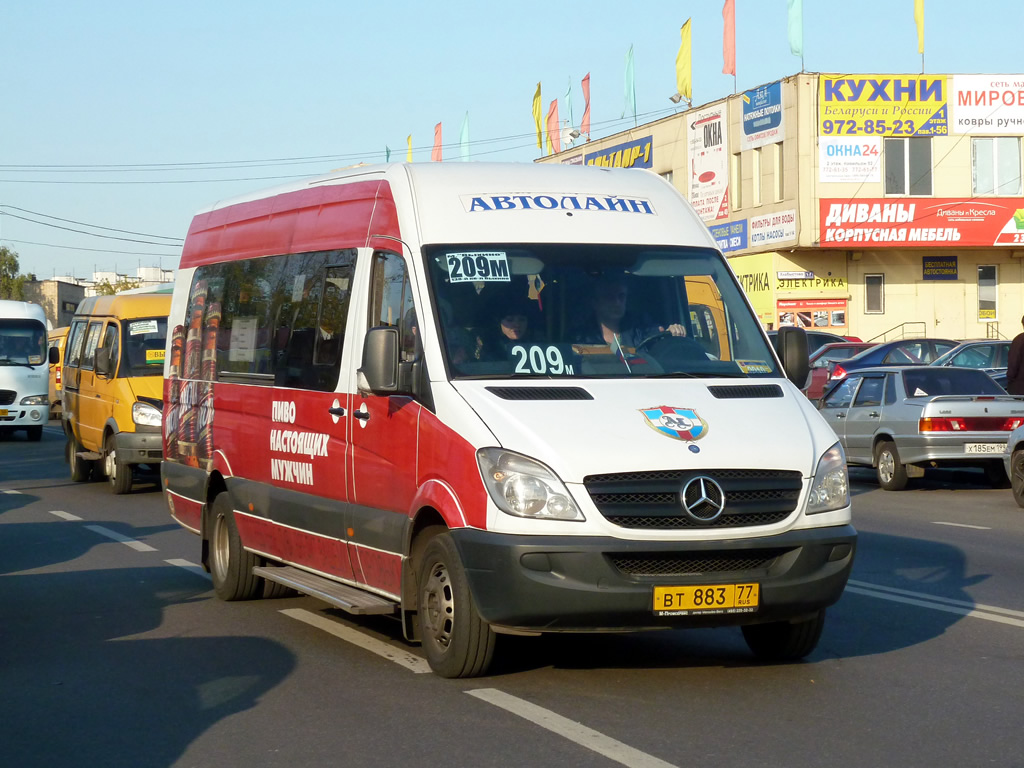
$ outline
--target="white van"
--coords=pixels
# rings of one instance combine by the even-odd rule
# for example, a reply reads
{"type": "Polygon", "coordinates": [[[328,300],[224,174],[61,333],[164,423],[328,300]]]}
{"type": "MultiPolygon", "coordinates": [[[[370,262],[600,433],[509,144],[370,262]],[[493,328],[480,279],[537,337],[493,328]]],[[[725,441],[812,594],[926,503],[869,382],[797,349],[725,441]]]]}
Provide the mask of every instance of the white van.
{"type": "Polygon", "coordinates": [[[454,164],[363,166],[216,205],[196,215],[186,239],[172,302],[165,373],[163,485],[172,516],[202,537],[202,560],[221,599],[271,596],[293,587],[353,613],[394,614],[440,676],[480,676],[492,661],[497,635],[739,625],[754,654],[767,659],[801,658],[816,648],[827,607],[841,597],[856,551],[845,458],[835,435],[795,385],[807,378],[806,336],[800,329],[782,329],[777,357],[705,226],[673,186],[647,171],[546,165],[454,164]]]}
{"type": "Polygon", "coordinates": [[[49,421],[49,360],[47,350],[47,330],[45,313],[41,306],[23,301],[0,300],[0,434],[24,429],[30,441],[41,440],[43,426],[49,421]]]}

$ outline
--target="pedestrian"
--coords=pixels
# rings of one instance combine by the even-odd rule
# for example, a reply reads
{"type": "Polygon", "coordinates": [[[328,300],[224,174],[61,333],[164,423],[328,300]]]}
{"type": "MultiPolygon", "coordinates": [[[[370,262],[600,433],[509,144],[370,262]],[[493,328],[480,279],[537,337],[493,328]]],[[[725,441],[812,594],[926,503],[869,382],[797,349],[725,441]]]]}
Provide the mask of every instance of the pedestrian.
{"type": "MultiPolygon", "coordinates": [[[[1016,335],[1011,344],[1008,357],[1007,378],[1007,393],[1015,395],[1024,395],[1024,331],[1016,335]]],[[[1024,317],[1022,317],[1022,327],[1024,327],[1024,317]]]]}

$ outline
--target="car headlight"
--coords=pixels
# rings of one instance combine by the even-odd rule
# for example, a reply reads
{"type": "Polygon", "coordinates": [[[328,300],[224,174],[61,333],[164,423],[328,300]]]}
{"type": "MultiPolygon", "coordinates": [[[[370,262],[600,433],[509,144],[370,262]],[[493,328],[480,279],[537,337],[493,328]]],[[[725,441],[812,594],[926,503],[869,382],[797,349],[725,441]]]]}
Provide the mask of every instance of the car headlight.
{"type": "Polygon", "coordinates": [[[132,418],[135,424],[142,426],[160,427],[162,422],[162,413],[153,406],[147,403],[137,402],[132,405],[132,418]]]}
{"type": "Polygon", "coordinates": [[[25,396],[20,402],[21,405],[32,406],[48,405],[48,395],[36,395],[34,396],[25,396]]]}
{"type": "Polygon", "coordinates": [[[536,460],[498,448],[484,448],[477,452],[478,463],[484,483],[492,499],[501,510],[511,515],[528,518],[584,521],[584,517],[563,483],[552,470],[536,460]]]}
{"type": "Polygon", "coordinates": [[[848,469],[844,452],[838,441],[820,457],[811,485],[806,508],[806,514],[820,513],[844,508],[850,504],[848,469]]]}

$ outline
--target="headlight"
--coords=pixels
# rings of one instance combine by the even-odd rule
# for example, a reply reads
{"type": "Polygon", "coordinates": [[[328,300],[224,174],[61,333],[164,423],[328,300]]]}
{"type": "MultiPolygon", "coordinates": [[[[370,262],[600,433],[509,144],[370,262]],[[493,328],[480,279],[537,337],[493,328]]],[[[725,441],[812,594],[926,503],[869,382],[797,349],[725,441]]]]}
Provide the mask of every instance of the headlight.
{"type": "Polygon", "coordinates": [[[565,486],[552,470],[536,460],[497,448],[484,448],[477,452],[478,463],[486,487],[492,499],[501,510],[514,516],[538,519],[572,520],[583,521],[585,517],[575,504],[565,486]]]}
{"type": "Polygon", "coordinates": [[[28,396],[23,398],[20,402],[21,405],[32,406],[48,405],[48,395],[36,395],[34,396],[28,396]]]}
{"type": "Polygon", "coordinates": [[[810,514],[825,512],[843,508],[850,504],[848,472],[845,456],[841,445],[837,442],[820,457],[811,485],[805,513],[810,514]]]}
{"type": "Polygon", "coordinates": [[[132,405],[132,418],[135,424],[142,426],[150,426],[157,427],[161,426],[162,420],[162,413],[154,407],[146,403],[137,402],[132,405]]]}

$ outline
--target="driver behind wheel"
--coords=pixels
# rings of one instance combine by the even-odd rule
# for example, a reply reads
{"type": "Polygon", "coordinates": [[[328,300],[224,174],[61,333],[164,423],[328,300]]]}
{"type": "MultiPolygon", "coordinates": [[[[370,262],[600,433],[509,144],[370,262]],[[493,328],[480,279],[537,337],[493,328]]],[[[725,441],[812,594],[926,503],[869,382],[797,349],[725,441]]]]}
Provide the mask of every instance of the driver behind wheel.
{"type": "Polygon", "coordinates": [[[626,347],[635,348],[645,340],[662,333],[686,337],[686,328],[678,323],[665,326],[655,325],[627,310],[628,294],[628,284],[624,276],[614,275],[603,275],[594,281],[591,303],[592,317],[578,334],[578,344],[607,344],[615,348],[626,347]]]}

